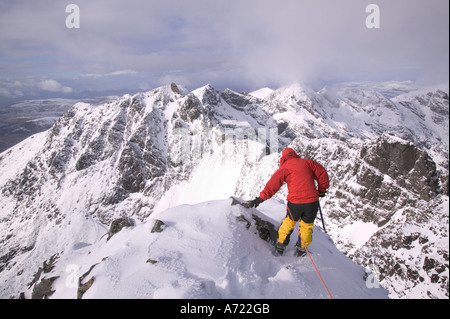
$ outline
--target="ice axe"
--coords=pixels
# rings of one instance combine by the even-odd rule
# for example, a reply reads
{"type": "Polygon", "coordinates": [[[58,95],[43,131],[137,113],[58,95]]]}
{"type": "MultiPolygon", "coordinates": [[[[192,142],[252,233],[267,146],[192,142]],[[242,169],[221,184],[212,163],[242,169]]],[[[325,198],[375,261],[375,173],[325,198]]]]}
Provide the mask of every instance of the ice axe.
{"type": "Polygon", "coordinates": [[[320,200],[319,203],[319,210],[322,222],[323,228],[323,229],[325,232],[326,234],[326,229],[325,227],[324,220],[321,207],[320,204],[320,200]]]}
{"type": "Polygon", "coordinates": [[[247,201],[243,201],[243,200],[233,196],[231,196],[232,200],[231,206],[232,204],[232,206],[236,205],[240,205],[246,208],[250,208],[250,203],[247,201]]]}

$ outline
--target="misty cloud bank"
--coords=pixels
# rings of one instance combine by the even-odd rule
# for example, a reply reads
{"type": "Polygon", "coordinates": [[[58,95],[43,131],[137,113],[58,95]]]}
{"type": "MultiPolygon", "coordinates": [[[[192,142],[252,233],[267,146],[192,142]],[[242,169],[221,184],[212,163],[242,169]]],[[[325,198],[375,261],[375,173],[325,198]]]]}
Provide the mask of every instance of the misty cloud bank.
{"type": "Polygon", "coordinates": [[[295,82],[317,83],[347,81],[363,81],[410,80],[427,85],[448,81],[449,31],[448,0],[375,0],[371,1],[351,0],[281,0],[209,1],[205,0],[171,1],[96,1],[78,0],[72,1],[79,7],[80,28],[67,28],[65,21],[69,14],[66,10],[67,3],[54,0],[40,1],[0,1],[0,97],[16,97],[45,90],[61,94],[75,93],[89,90],[146,89],[173,81],[192,89],[210,83],[219,88],[254,89],[266,86],[278,87],[295,82]],[[380,29],[366,27],[367,7],[371,2],[379,7],[380,29]]]}

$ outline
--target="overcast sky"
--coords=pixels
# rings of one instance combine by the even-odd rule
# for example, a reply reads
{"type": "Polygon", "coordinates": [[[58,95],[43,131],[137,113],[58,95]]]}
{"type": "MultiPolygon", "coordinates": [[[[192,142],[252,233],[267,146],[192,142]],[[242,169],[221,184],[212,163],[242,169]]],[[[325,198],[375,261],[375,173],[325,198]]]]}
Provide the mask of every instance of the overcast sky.
{"type": "Polygon", "coordinates": [[[86,91],[110,92],[114,90],[145,91],[173,81],[192,90],[209,83],[219,89],[252,90],[267,86],[275,88],[295,82],[311,83],[315,85],[346,81],[367,81],[412,80],[421,85],[449,82],[449,0],[213,0],[67,0],[0,0],[0,99],[50,96],[71,97],[86,91]],[[68,28],[65,21],[72,12],[66,12],[66,8],[71,2],[79,7],[80,28],[68,28]],[[376,4],[379,9],[379,28],[368,28],[365,19],[375,11],[365,12],[368,4],[376,4]]]}

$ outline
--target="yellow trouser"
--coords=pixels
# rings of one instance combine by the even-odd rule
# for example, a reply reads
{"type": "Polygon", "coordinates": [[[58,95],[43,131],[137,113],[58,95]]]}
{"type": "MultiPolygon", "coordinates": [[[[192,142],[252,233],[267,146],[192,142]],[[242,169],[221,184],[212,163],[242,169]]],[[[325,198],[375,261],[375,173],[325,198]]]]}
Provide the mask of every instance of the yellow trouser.
{"type": "MultiPolygon", "coordinates": [[[[315,223],[306,223],[301,219],[299,223],[300,229],[300,235],[302,248],[306,248],[307,246],[311,244],[312,238],[312,228],[315,223]]],[[[283,220],[278,232],[279,235],[278,240],[279,243],[283,243],[288,235],[294,227],[296,222],[291,220],[288,216],[283,220]]]]}

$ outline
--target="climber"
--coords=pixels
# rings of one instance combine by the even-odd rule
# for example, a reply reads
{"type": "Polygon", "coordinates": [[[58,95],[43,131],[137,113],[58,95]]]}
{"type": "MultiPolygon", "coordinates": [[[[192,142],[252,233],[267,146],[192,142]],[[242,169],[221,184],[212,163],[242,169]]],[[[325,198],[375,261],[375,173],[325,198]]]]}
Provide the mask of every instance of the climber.
{"type": "Polygon", "coordinates": [[[278,231],[278,241],[276,245],[277,252],[281,255],[284,251],[289,242],[290,235],[296,223],[299,222],[299,238],[296,244],[298,257],[305,254],[305,248],[312,242],[312,230],[319,206],[319,197],[324,197],[329,185],[329,177],[324,167],[318,163],[312,160],[302,158],[291,148],[287,148],[283,150],[279,168],[272,176],[259,196],[250,202],[250,207],[256,207],[264,201],[272,197],[281,187],[286,181],[288,189],[287,202],[288,200],[286,217],[282,222],[278,231]]]}

